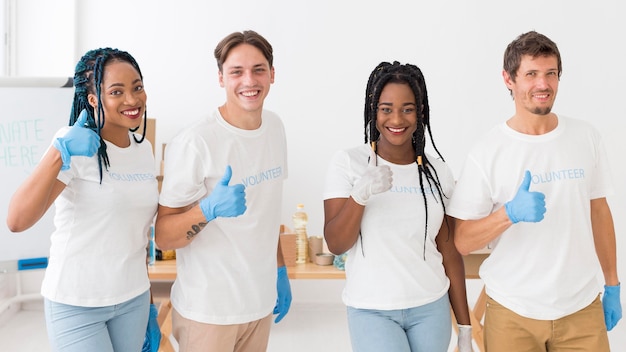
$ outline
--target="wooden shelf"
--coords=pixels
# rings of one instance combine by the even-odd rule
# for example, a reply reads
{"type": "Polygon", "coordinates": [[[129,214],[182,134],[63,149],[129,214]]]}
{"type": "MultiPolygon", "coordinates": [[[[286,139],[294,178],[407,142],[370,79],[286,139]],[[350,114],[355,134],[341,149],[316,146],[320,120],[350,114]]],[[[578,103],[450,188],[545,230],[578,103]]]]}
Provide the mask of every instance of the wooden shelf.
{"type": "MultiPolygon", "coordinates": [[[[294,266],[288,266],[287,269],[288,275],[290,279],[345,279],[345,272],[336,268],[332,265],[323,266],[312,263],[307,263],[305,264],[297,264],[294,266]]],[[[162,260],[160,261],[155,261],[154,265],[148,266],[148,273],[151,281],[174,281],[176,277],[176,260],[162,260]]]]}
{"type": "MultiPolygon", "coordinates": [[[[332,265],[323,266],[312,263],[298,264],[294,266],[288,266],[287,271],[290,279],[345,279],[345,272],[336,268],[332,265]]],[[[176,260],[163,260],[155,261],[154,265],[148,267],[149,276],[151,281],[173,281],[176,277],[176,260]]],[[[478,269],[483,260],[488,257],[489,253],[473,253],[463,257],[465,264],[466,277],[469,279],[478,279],[478,269]]]]}
{"type": "Polygon", "coordinates": [[[345,279],[345,272],[336,268],[332,265],[319,265],[312,263],[306,263],[304,264],[297,264],[294,266],[288,266],[287,269],[288,275],[290,279],[345,279]]]}
{"type": "Polygon", "coordinates": [[[148,271],[149,277],[151,281],[174,281],[176,277],[176,260],[155,260],[153,265],[148,265],[148,271]]]}

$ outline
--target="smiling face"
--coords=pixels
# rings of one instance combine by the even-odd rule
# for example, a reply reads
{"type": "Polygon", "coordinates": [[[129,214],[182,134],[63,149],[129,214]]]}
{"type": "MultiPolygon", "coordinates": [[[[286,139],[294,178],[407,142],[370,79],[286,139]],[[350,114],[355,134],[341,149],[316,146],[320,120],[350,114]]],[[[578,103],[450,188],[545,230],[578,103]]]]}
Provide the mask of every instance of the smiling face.
{"type": "Polygon", "coordinates": [[[417,130],[418,116],[418,109],[413,91],[408,84],[400,83],[389,83],[382,89],[378,104],[376,119],[376,127],[380,133],[380,137],[378,143],[378,151],[381,156],[387,160],[392,162],[401,164],[415,162],[414,148],[412,143],[413,133],[417,130]]]}
{"type": "MultiPolygon", "coordinates": [[[[128,62],[115,60],[105,64],[101,87],[101,97],[105,118],[105,125],[102,131],[102,137],[108,140],[113,141],[120,137],[128,138],[128,133],[129,129],[135,129],[140,126],[145,111],[147,96],[144,90],[143,83],[139,74],[135,68],[128,62]]],[[[88,98],[91,106],[95,108],[98,102],[95,94],[89,94],[88,98]]]]}
{"type": "Polygon", "coordinates": [[[226,104],[230,112],[236,115],[250,113],[256,113],[260,116],[263,106],[264,99],[268,95],[271,85],[274,81],[274,68],[270,66],[268,61],[260,50],[254,46],[249,44],[240,44],[230,50],[219,74],[219,80],[220,86],[224,88],[226,92],[226,104]]]}
{"type": "Polygon", "coordinates": [[[559,80],[558,69],[558,60],[556,56],[543,56],[533,57],[529,55],[523,55],[516,77],[512,77],[504,70],[503,74],[506,86],[511,90],[515,103],[517,111],[521,113],[530,113],[536,115],[547,115],[550,113],[555,101],[558,89],[559,80]]]}

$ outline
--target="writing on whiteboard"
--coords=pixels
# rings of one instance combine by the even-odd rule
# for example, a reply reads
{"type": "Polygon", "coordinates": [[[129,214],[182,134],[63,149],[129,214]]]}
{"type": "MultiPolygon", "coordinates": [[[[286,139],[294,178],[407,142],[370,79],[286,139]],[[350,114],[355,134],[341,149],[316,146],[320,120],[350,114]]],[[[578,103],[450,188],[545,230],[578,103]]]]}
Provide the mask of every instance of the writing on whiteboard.
{"type": "Polygon", "coordinates": [[[26,120],[19,120],[0,122],[0,167],[14,168],[21,167],[33,167],[39,160],[43,152],[41,149],[42,143],[46,141],[44,137],[45,133],[45,124],[43,119],[30,119],[26,120]]]}

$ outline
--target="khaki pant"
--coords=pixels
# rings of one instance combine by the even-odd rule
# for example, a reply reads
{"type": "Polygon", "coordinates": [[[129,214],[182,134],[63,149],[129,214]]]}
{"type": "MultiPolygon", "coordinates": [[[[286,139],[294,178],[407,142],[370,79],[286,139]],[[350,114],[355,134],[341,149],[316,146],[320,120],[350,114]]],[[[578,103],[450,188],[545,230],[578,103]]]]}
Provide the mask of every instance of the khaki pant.
{"type": "Polygon", "coordinates": [[[271,324],[272,313],[262,319],[242,324],[222,325],[206,324],[183,318],[174,308],[172,318],[172,332],[179,345],[179,352],[262,352],[266,351],[268,343],[271,324]]]}
{"type": "Polygon", "coordinates": [[[604,320],[604,313],[599,295],[590,305],[575,313],[556,320],[537,320],[523,317],[504,307],[495,301],[491,297],[487,297],[487,304],[484,328],[485,350],[489,352],[540,352],[573,351],[606,352],[610,351],[607,332],[604,320]]]}

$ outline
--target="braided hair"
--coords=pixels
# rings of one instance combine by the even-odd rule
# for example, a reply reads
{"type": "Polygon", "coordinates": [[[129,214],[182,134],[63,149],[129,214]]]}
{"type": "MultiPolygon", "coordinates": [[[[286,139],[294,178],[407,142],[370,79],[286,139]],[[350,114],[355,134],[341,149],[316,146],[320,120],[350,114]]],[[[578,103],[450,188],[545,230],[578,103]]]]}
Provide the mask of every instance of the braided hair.
{"type": "MultiPolygon", "coordinates": [[[[364,135],[365,143],[370,143],[377,155],[376,144],[380,137],[380,132],[376,127],[378,107],[380,96],[383,89],[388,83],[400,83],[409,85],[414,94],[418,108],[417,127],[412,137],[412,143],[415,153],[419,177],[419,182],[424,202],[425,212],[424,244],[427,238],[428,220],[428,206],[424,180],[433,194],[437,193],[445,214],[445,206],[443,200],[444,194],[436,171],[425,154],[426,134],[427,132],[432,146],[441,160],[445,161],[434,142],[431,130],[427,90],[424,77],[421,70],[416,65],[408,64],[401,65],[397,60],[392,63],[382,61],[371,73],[367,84],[364,111],[364,135]]],[[[449,225],[446,219],[446,227],[449,225]]],[[[424,257],[425,259],[425,249],[424,245],[424,257]]]]}
{"type": "MultiPolygon", "coordinates": [[[[105,142],[102,140],[101,131],[105,124],[105,115],[101,96],[102,82],[106,64],[113,61],[126,62],[132,65],[137,71],[141,79],[143,79],[139,66],[133,57],[127,52],[111,48],[101,48],[91,50],[84,54],[75,67],[75,72],[73,80],[73,84],[75,88],[72,106],[70,114],[69,125],[73,126],[82,111],[85,109],[88,115],[87,122],[87,127],[96,132],[100,137],[100,147],[98,151],[98,157],[100,176],[102,182],[103,168],[107,170],[110,165],[105,142]],[[89,94],[94,94],[98,101],[96,114],[94,116],[94,110],[88,101],[89,94]]],[[[137,143],[141,143],[145,140],[146,130],[147,110],[144,110],[143,130],[140,140],[133,133],[133,138],[137,143]]],[[[134,133],[139,127],[129,130],[134,133]]]]}

